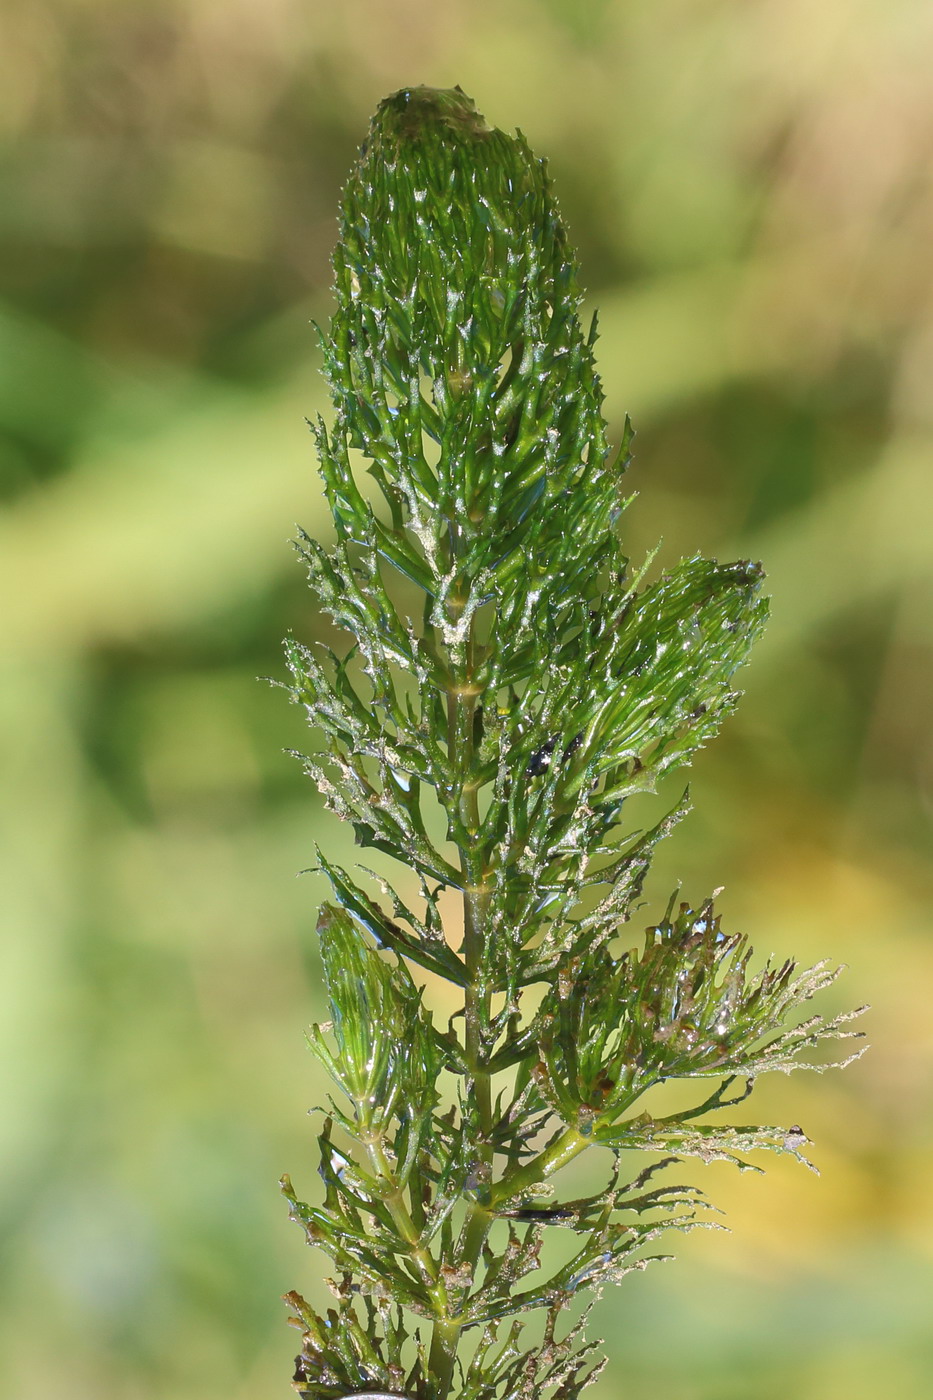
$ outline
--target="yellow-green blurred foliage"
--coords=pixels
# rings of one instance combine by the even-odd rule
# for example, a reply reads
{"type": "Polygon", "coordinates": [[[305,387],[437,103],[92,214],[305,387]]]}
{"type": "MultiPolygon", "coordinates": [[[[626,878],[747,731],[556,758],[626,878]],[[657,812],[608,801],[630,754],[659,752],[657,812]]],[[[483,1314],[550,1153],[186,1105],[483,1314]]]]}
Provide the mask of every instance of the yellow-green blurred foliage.
{"type": "Polygon", "coordinates": [[[612,1361],[593,1398],[688,1400],[921,1400],[933,1384],[933,1074],[930,826],[933,674],[933,7],[925,0],[7,0],[0,23],[2,552],[3,859],[0,1390],[12,1400],[250,1400],[287,1394],[293,1346],[278,1295],[325,1272],[286,1220],[275,1182],[285,1167],[313,1192],[314,1138],[305,1112],[325,1091],[303,1044],[303,1025],[322,1011],[311,940],[317,877],[295,880],[318,838],[345,860],[351,845],[282,748],[304,742],[299,712],[253,678],[281,671],[279,637],[317,627],[287,540],[294,523],[324,528],[305,415],[325,406],[310,318],[329,315],[329,261],[340,185],[378,98],[406,83],[462,84],[495,125],[521,128],[550,163],[602,324],[601,363],[613,426],[630,410],[639,431],[627,536],[636,557],[661,534],[665,552],[761,557],[770,573],[775,621],[750,670],[740,713],[694,770],[695,813],[663,852],[651,897],[660,903],[678,878],[693,900],[724,883],[726,918],[767,951],[849,962],[836,1002],[872,1001],[870,1056],[844,1074],[763,1085],[757,1114],[804,1125],[823,1178],[779,1162],[761,1179],[710,1167],[704,1177],[735,1233],[691,1236],[676,1263],[624,1282],[597,1309],[612,1361]]]}

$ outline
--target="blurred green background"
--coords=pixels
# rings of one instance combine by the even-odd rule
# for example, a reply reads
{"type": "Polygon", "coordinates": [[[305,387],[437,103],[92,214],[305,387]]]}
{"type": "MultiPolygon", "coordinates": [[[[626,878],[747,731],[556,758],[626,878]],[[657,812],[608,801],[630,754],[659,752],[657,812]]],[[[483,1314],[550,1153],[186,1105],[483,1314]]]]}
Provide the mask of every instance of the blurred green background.
{"type": "Polygon", "coordinates": [[[324,1273],[287,1220],[275,1184],[284,1168],[313,1193],[314,1136],[305,1112],[324,1092],[302,1035],[322,1007],[311,941],[316,877],[295,880],[318,839],[346,859],[350,843],[282,749],[304,743],[299,712],[255,677],[282,673],[281,635],[313,636],[317,623],[287,540],[294,524],[324,528],[305,415],[325,406],[310,318],[329,315],[329,256],[341,183],[378,99],[408,83],[462,84],[496,126],[521,128],[550,163],[602,328],[600,361],[614,430],[628,409],[639,431],[627,536],[636,557],[662,535],[665,560],[692,552],[762,558],[770,574],[775,620],[747,674],[744,706],[694,770],[695,813],[664,850],[651,894],[661,904],[677,878],[694,901],[723,883],[726,922],[751,933],[760,951],[848,962],[836,1004],[871,1001],[872,1054],[844,1074],[763,1085],[757,1116],[804,1125],[823,1178],[779,1161],[761,1178],[708,1167],[703,1178],[735,1233],[693,1235],[674,1264],[628,1279],[597,1308],[612,1360],[593,1400],[865,1400],[927,1397],[933,1387],[933,1072],[930,812],[933,795],[933,478],[933,11],[928,0],[339,0],[7,0],[0,23],[0,336],[3,828],[0,1390],[12,1400],[255,1400],[288,1395],[294,1345],[278,1295],[324,1273]]]}

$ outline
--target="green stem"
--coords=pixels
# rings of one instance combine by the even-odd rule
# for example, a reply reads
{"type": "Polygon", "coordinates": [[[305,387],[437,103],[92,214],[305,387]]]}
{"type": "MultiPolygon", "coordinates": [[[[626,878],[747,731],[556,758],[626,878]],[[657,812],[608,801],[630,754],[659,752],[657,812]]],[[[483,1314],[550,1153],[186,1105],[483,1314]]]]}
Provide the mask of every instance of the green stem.
{"type": "MultiPolygon", "coordinates": [[[[451,764],[458,776],[457,814],[465,839],[460,852],[463,889],[463,956],[470,979],[464,995],[465,1055],[479,1126],[476,1167],[481,1191],[491,1181],[493,1162],[492,1076],[486,1067],[485,1027],[489,1021],[490,997],[483,974],[485,955],[485,926],[491,890],[486,881],[485,863],[474,842],[480,826],[477,785],[473,778],[475,710],[480,693],[473,681],[474,640],[471,626],[463,681],[448,692],[448,751],[451,764]]],[[[435,1324],[428,1366],[434,1379],[436,1400],[445,1400],[451,1390],[463,1319],[449,1316],[435,1324]]],[[[487,1203],[475,1200],[470,1203],[454,1264],[473,1279],[494,1215],[487,1203]]]]}
{"type": "Polygon", "coordinates": [[[389,1184],[390,1189],[382,1196],[400,1236],[408,1243],[411,1255],[418,1267],[434,1299],[437,1310],[440,1315],[446,1314],[448,1303],[447,1289],[437,1264],[430,1252],[420,1242],[420,1232],[405,1202],[403,1191],[397,1182],[391,1165],[386,1155],[381,1134],[363,1139],[370,1164],[375,1173],[389,1184]]]}
{"type": "MultiPolygon", "coordinates": [[[[553,1175],[589,1147],[599,1144],[599,1140],[568,1126],[552,1143],[537,1156],[507,1175],[492,1188],[491,1201],[493,1208],[498,1208],[505,1202],[529,1191],[553,1175]]],[[[615,1106],[615,1117],[621,1116],[648,1089],[657,1081],[652,1080],[627,1093],[615,1106]]],[[[679,1121],[682,1115],[675,1115],[671,1121],[679,1121]]]]}
{"type": "Polygon", "coordinates": [[[518,1195],[525,1193],[551,1176],[589,1147],[594,1145],[593,1138],[585,1136],[572,1128],[567,1128],[552,1144],[535,1158],[505,1177],[492,1187],[491,1204],[494,1209],[518,1195]]]}

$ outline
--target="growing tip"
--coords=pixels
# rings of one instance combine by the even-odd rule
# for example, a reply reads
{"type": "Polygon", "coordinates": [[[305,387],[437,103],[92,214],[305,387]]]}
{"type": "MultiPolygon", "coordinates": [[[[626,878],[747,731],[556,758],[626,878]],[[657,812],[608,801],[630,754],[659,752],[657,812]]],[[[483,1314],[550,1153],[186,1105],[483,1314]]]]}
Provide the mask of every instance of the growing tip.
{"type": "Polygon", "coordinates": [[[485,138],[491,133],[475,104],[459,87],[444,89],[422,85],[400,89],[381,102],[373,119],[370,140],[375,137],[400,143],[417,141],[430,132],[445,135],[460,141],[472,141],[485,138]]]}

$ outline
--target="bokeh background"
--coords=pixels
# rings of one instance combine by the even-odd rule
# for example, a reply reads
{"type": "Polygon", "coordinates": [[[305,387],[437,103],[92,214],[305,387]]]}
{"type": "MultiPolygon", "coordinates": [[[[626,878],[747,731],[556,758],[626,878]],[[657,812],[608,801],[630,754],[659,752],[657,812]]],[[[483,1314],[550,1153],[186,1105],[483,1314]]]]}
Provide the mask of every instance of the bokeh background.
{"type": "Polygon", "coordinates": [[[305,416],[325,407],[310,319],[329,315],[329,258],[340,186],[377,100],[403,84],[463,85],[495,125],[521,128],[550,163],[602,326],[600,360],[614,429],[628,409],[639,431],[627,536],[636,557],[663,535],[666,561],[691,552],[762,558],[770,574],[775,620],[749,671],[742,709],[694,770],[695,812],[662,853],[651,897],[661,905],[677,878],[693,900],[724,883],[726,921],[751,933],[761,951],[848,962],[835,1005],[870,1001],[871,1054],[844,1074],[764,1085],[757,1115],[804,1125],[823,1177],[778,1160],[763,1178],[708,1167],[704,1179],[735,1233],[692,1235],[674,1263],[625,1280],[597,1309],[612,1361],[593,1400],[921,1400],[933,1387],[933,1088],[931,862],[933,643],[933,7],[924,0],[439,0],[5,0],[0,41],[0,337],[3,827],[0,1390],[12,1400],[265,1400],[288,1394],[294,1345],[278,1295],[324,1272],[285,1217],[275,1184],[284,1168],[313,1193],[314,1131],[304,1111],[323,1094],[302,1030],[322,1010],[311,936],[318,884],[298,878],[317,838],[346,860],[350,843],[283,749],[303,744],[300,713],[255,677],[281,673],[280,636],[318,626],[288,541],[294,522],[324,528],[305,416]]]}

